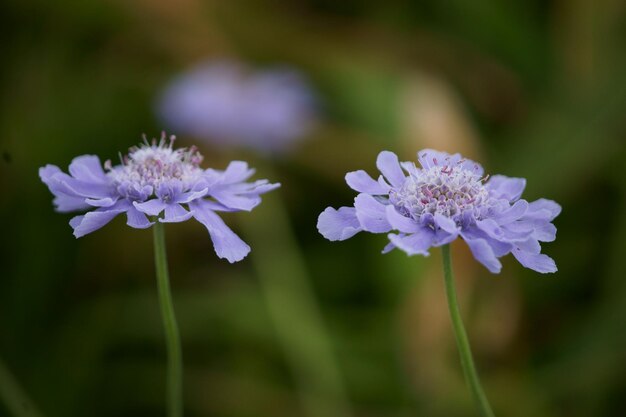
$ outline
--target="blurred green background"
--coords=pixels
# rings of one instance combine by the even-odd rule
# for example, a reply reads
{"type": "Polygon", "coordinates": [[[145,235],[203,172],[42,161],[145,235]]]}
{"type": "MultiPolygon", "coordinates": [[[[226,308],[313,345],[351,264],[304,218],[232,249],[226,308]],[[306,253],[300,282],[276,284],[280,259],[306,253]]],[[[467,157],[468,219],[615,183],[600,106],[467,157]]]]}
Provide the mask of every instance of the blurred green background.
{"type": "MultiPolygon", "coordinates": [[[[53,212],[51,195],[38,178],[37,169],[50,162],[65,169],[74,156],[92,153],[111,160],[139,141],[141,132],[155,137],[163,128],[153,115],[154,97],[174,74],[201,60],[228,57],[259,67],[287,63],[308,74],[323,104],[318,129],[292,153],[273,164],[247,151],[224,152],[201,144],[206,167],[224,168],[228,159],[245,159],[283,187],[251,213],[227,215],[225,220],[254,247],[250,257],[234,266],[216,258],[205,229],[195,222],[167,226],[170,271],[184,349],[186,416],[310,416],[302,400],[307,390],[280,342],[259,275],[291,265],[308,277],[327,329],[351,407],[343,416],[477,416],[462,376],[445,303],[438,249],[429,258],[409,257],[399,251],[380,256],[385,236],[363,234],[342,243],[329,243],[316,232],[317,215],[327,206],[350,205],[354,194],[343,182],[345,172],[362,168],[374,174],[376,153],[387,148],[409,161],[423,147],[460,152],[483,163],[487,172],[528,178],[526,199],[551,198],[563,205],[556,242],[545,245],[545,252],[555,258],[560,272],[545,276],[524,269],[508,256],[501,275],[493,276],[472,259],[463,243],[452,248],[464,316],[484,386],[498,416],[622,416],[626,405],[626,140],[626,4],[620,1],[464,1],[200,0],[78,1],[4,0],[0,5],[2,64],[0,71],[0,215],[2,220],[0,258],[0,358],[45,416],[164,416],[165,350],[154,277],[151,232],[127,228],[120,218],[94,234],[75,240],[67,223],[72,216],[53,212]],[[282,213],[279,233],[265,233],[254,225],[272,224],[275,211],[282,213]]],[[[295,310],[288,325],[305,339],[308,333],[295,310]]],[[[0,405],[0,415],[10,415],[5,403],[0,405]]],[[[193,139],[180,137],[181,144],[190,145],[193,139]]]]}

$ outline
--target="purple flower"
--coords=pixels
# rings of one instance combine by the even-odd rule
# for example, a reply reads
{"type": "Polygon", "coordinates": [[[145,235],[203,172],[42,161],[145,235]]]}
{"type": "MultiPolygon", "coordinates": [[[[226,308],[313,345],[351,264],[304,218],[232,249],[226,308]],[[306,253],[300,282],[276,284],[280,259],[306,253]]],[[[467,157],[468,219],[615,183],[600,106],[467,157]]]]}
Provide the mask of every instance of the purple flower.
{"type": "Polygon", "coordinates": [[[223,146],[248,147],[259,151],[272,152],[288,151],[296,140],[308,134],[314,124],[315,114],[315,102],[311,89],[301,75],[292,69],[277,69],[260,72],[251,72],[232,62],[224,62],[216,64],[204,63],[174,79],[165,89],[157,103],[157,113],[164,122],[174,130],[223,146]]]}
{"type": "Polygon", "coordinates": [[[232,161],[224,171],[199,168],[203,158],[195,148],[172,148],[175,137],[171,136],[168,144],[164,133],[159,142],[153,141],[131,149],[128,155],[123,157],[120,165],[112,166],[110,161],[106,161],[103,168],[98,157],[93,155],[85,155],[74,158],[69,167],[69,175],[61,171],[57,166],[47,165],[39,170],[40,177],[54,195],[54,206],[60,212],[87,211],[69,220],[77,239],[101,228],[118,215],[125,213],[128,226],[141,229],[150,227],[156,221],[165,223],[185,221],[193,217],[207,228],[218,256],[232,262],[241,261],[251,250],[221,219],[216,213],[220,211],[250,211],[261,202],[260,195],[276,188],[281,184],[271,184],[266,180],[244,182],[255,172],[243,161],[232,161]]]}
{"type": "Polygon", "coordinates": [[[382,151],[377,158],[377,166],[382,174],[376,181],[363,170],[348,173],[345,178],[348,185],[359,193],[354,200],[354,207],[328,208],[320,214],[317,226],[320,233],[331,241],[348,239],[360,231],[387,233],[390,241],[382,253],[398,248],[410,255],[418,254],[427,256],[429,248],[447,244],[460,237],[467,243],[475,258],[495,274],[501,271],[500,257],[510,253],[525,267],[542,273],[557,272],[555,261],[541,253],[540,242],[555,241],[556,229],[551,222],[562,210],[555,201],[540,199],[530,203],[520,198],[525,186],[525,179],[501,176],[483,177],[483,168],[477,163],[463,158],[458,154],[453,155],[428,149],[418,152],[418,159],[422,167],[418,169],[413,162],[399,162],[394,152],[382,151]]]}

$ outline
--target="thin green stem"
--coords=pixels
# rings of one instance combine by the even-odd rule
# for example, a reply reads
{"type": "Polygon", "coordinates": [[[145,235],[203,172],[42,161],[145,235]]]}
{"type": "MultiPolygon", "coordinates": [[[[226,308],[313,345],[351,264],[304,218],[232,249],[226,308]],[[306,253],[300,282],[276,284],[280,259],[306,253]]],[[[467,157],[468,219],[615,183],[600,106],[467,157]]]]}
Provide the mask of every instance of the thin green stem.
{"type": "Polygon", "coordinates": [[[41,417],[42,415],[20,386],[17,380],[6,366],[2,360],[0,360],[0,397],[6,405],[7,410],[15,417],[41,417]]]}
{"type": "Polygon", "coordinates": [[[168,417],[182,417],[183,413],[182,392],[182,353],[179,333],[173,306],[170,288],[167,261],[164,227],[162,223],[156,222],[154,226],[154,249],[157,280],[161,311],[166,339],[168,361],[167,374],[167,386],[166,390],[167,398],[168,417]]]}
{"type": "Polygon", "coordinates": [[[495,417],[482,388],[473,360],[470,346],[466,332],[461,318],[456,293],[451,260],[450,249],[449,245],[444,245],[442,248],[445,285],[449,308],[455,336],[466,381],[470,387],[474,399],[483,417],[495,417]]]}

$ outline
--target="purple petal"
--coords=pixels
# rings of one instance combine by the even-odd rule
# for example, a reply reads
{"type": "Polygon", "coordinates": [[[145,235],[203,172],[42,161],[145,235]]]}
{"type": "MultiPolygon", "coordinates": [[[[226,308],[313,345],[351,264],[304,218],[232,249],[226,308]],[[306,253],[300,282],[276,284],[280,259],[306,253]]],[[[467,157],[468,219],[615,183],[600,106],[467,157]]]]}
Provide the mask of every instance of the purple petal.
{"type": "Polygon", "coordinates": [[[471,172],[475,175],[479,177],[482,177],[484,173],[484,170],[481,164],[469,159],[462,159],[459,163],[460,166],[466,170],[470,171],[471,172]]]}
{"type": "Polygon", "coordinates": [[[251,211],[255,207],[261,202],[261,198],[259,196],[255,195],[250,196],[246,195],[238,195],[230,193],[226,191],[211,191],[210,196],[216,199],[220,203],[227,207],[238,210],[251,211]]]}
{"type": "Polygon", "coordinates": [[[498,238],[494,238],[489,235],[483,230],[481,230],[477,225],[469,228],[465,229],[461,232],[462,237],[466,240],[470,240],[481,239],[486,241],[491,248],[493,252],[496,257],[501,257],[511,252],[513,245],[505,239],[498,238]]]}
{"type": "Polygon", "coordinates": [[[67,176],[59,180],[73,195],[96,199],[111,197],[115,196],[114,190],[112,183],[94,182],[88,182],[75,179],[67,176]]]}
{"type": "Polygon", "coordinates": [[[524,200],[518,200],[508,209],[498,214],[494,219],[498,224],[503,225],[513,222],[521,218],[526,212],[528,207],[528,203],[524,200]]]}
{"type": "Polygon", "coordinates": [[[484,219],[476,222],[477,227],[493,239],[500,241],[505,241],[507,242],[527,239],[533,232],[533,227],[525,222],[519,221],[510,223],[505,226],[501,227],[497,222],[492,219],[484,219]]]}
{"type": "Polygon", "coordinates": [[[329,207],[318,216],[317,228],[320,234],[330,241],[337,241],[346,240],[362,230],[359,222],[356,216],[356,210],[352,207],[342,207],[337,210],[329,207]]]}
{"type": "Polygon", "coordinates": [[[437,166],[441,166],[445,165],[444,160],[450,157],[450,155],[444,152],[437,151],[432,149],[425,149],[417,153],[418,160],[424,169],[428,169],[437,166]]]}
{"type": "Polygon", "coordinates": [[[213,201],[204,199],[200,200],[193,200],[196,201],[201,201],[203,206],[213,211],[226,212],[235,212],[239,210],[233,208],[227,207],[222,204],[218,202],[213,201]]]}
{"type": "Polygon", "coordinates": [[[91,206],[85,202],[85,198],[81,197],[76,197],[70,196],[66,194],[60,193],[56,193],[53,202],[56,211],[61,212],[70,212],[82,210],[90,208],[91,206]]]}
{"type": "Polygon", "coordinates": [[[438,213],[435,213],[434,218],[434,223],[439,227],[446,232],[450,234],[458,235],[459,231],[459,227],[457,226],[455,221],[449,218],[438,213]]]}
{"type": "MultiPolygon", "coordinates": [[[[389,242],[383,249],[381,252],[382,254],[386,254],[392,251],[392,250],[396,248],[396,246],[391,242],[389,242]]],[[[427,256],[429,255],[424,255],[427,256]]]]}
{"type": "Polygon", "coordinates": [[[72,228],[75,229],[82,221],[84,217],[84,215],[79,215],[72,218],[69,223],[72,228]]]}
{"type": "Polygon", "coordinates": [[[398,235],[391,233],[388,236],[392,244],[409,255],[415,255],[419,254],[425,256],[429,255],[428,249],[432,246],[434,234],[431,229],[425,228],[421,228],[418,232],[407,235],[398,235]]]}
{"type": "Polygon", "coordinates": [[[48,187],[54,196],[53,202],[56,211],[63,212],[71,212],[86,209],[90,207],[85,201],[85,198],[76,195],[58,180],[62,178],[70,178],[67,174],[63,173],[57,166],[51,165],[47,165],[39,169],[39,174],[40,178],[48,187]]]}
{"type": "Polygon", "coordinates": [[[227,167],[225,171],[222,173],[221,182],[225,184],[230,184],[247,180],[250,177],[254,174],[255,170],[253,169],[249,169],[247,163],[243,161],[232,161],[227,167]]]}
{"type": "Polygon", "coordinates": [[[356,215],[363,229],[370,232],[377,233],[389,232],[392,228],[387,219],[385,206],[370,195],[362,193],[356,197],[354,206],[356,210],[356,215]]]}
{"type": "Polygon", "coordinates": [[[541,250],[541,247],[537,239],[531,238],[524,241],[521,241],[515,242],[515,246],[517,249],[521,249],[523,251],[532,253],[537,254],[539,254],[541,250]]]}
{"type": "Polygon", "coordinates": [[[242,260],[250,251],[250,247],[244,242],[229,228],[226,225],[221,218],[200,201],[190,202],[193,213],[193,217],[195,218],[206,227],[211,237],[216,253],[218,257],[227,259],[231,263],[242,260]]]}
{"type": "Polygon", "coordinates": [[[175,202],[177,203],[184,204],[188,203],[191,201],[204,197],[207,193],[207,188],[204,188],[204,189],[196,191],[191,191],[184,193],[180,194],[175,202]]]}
{"type": "Polygon", "coordinates": [[[512,202],[520,198],[526,185],[526,180],[523,178],[513,178],[500,175],[493,175],[487,183],[486,186],[491,192],[494,197],[499,198],[504,198],[512,202]]]}
{"type": "Polygon", "coordinates": [[[513,234],[520,236],[524,236],[530,234],[534,229],[534,222],[529,221],[525,220],[526,216],[525,215],[522,219],[512,222],[502,226],[502,229],[513,234]]]}
{"type": "Polygon", "coordinates": [[[181,206],[182,205],[175,203],[166,205],[163,218],[159,218],[159,222],[164,223],[172,223],[185,221],[192,217],[193,213],[192,211],[188,211],[181,206]]]}
{"type": "Polygon", "coordinates": [[[376,195],[383,195],[388,194],[389,188],[371,178],[366,172],[362,170],[346,173],[345,179],[347,184],[354,190],[361,193],[366,193],[376,195]]]}
{"type": "Polygon", "coordinates": [[[379,170],[389,181],[393,187],[401,187],[404,183],[406,178],[400,166],[398,158],[395,154],[389,151],[382,151],[378,156],[376,164],[379,170]]]}
{"type": "Polygon", "coordinates": [[[133,205],[140,211],[151,216],[158,216],[165,208],[167,204],[159,199],[154,199],[141,203],[137,202],[133,202],[133,205]]]}
{"type": "Polygon", "coordinates": [[[474,257],[488,269],[491,273],[500,273],[502,265],[495,255],[492,248],[485,239],[479,238],[474,239],[470,238],[464,233],[462,235],[465,241],[468,245],[474,257]]]}
{"type": "Polygon", "coordinates": [[[76,218],[72,219],[71,225],[74,229],[74,237],[79,238],[95,231],[103,227],[119,214],[124,212],[126,209],[98,209],[98,210],[89,212],[84,215],[80,221],[76,218]]]}
{"type": "Polygon", "coordinates": [[[388,221],[394,229],[404,233],[413,233],[418,232],[421,228],[419,224],[414,220],[403,215],[398,212],[394,205],[386,205],[386,216],[388,221]]]}
{"type": "Polygon", "coordinates": [[[136,209],[134,206],[129,206],[126,213],[127,217],[127,225],[134,228],[139,229],[144,229],[149,227],[154,224],[148,220],[145,214],[136,209]]]}
{"type": "Polygon", "coordinates": [[[49,186],[53,179],[56,174],[62,173],[62,172],[58,166],[52,165],[49,164],[39,169],[39,174],[40,178],[45,184],[49,186]]]}
{"type": "Polygon", "coordinates": [[[544,242],[551,242],[555,240],[557,231],[556,227],[552,224],[547,222],[537,221],[534,226],[534,230],[532,234],[537,240],[544,242]]]}
{"type": "Polygon", "coordinates": [[[530,203],[525,217],[537,219],[541,219],[551,221],[559,215],[562,209],[560,205],[554,201],[546,199],[539,199],[530,203]]]}
{"type": "Polygon", "coordinates": [[[109,207],[113,206],[118,200],[120,198],[116,196],[114,197],[108,197],[97,199],[92,199],[88,198],[83,200],[89,205],[95,207],[109,207]]]}
{"type": "Polygon", "coordinates": [[[69,167],[70,174],[75,178],[82,181],[96,183],[101,183],[108,182],[108,179],[102,168],[102,166],[98,157],[93,155],[83,155],[73,159],[69,167]]]}
{"type": "Polygon", "coordinates": [[[163,182],[159,184],[155,191],[155,195],[162,201],[171,202],[177,201],[181,196],[183,192],[184,186],[182,182],[178,180],[168,180],[167,182],[163,182]]]}
{"type": "Polygon", "coordinates": [[[539,254],[525,251],[519,248],[515,248],[512,253],[519,262],[525,267],[541,273],[553,273],[557,271],[556,265],[553,259],[544,254],[539,254]]]}

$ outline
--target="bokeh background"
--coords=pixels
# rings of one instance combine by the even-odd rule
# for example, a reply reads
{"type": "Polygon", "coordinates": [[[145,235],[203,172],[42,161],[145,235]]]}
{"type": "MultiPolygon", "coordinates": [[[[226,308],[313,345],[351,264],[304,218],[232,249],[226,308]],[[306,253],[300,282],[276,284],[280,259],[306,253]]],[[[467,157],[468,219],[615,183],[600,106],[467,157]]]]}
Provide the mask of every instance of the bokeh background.
{"type": "MultiPolygon", "coordinates": [[[[44,416],[164,416],[165,350],[154,277],[151,231],[129,229],[120,218],[94,234],[75,240],[68,224],[70,215],[54,213],[49,192],[38,179],[37,168],[51,162],[65,169],[74,156],[91,153],[110,160],[140,140],[141,132],[156,137],[164,127],[154,111],[156,98],[172,77],[197,63],[225,59],[241,62],[250,68],[286,66],[302,72],[317,95],[317,124],[289,153],[268,156],[247,149],[219,147],[179,134],[180,145],[198,144],[205,157],[204,167],[224,168],[229,159],[244,159],[259,168],[258,175],[284,184],[251,213],[226,215],[227,222],[253,246],[252,256],[234,266],[216,258],[205,228],[194,222],[167,226],[170,271],[185,355],[186,416],[291,417],[476,416],[461,372],[445,302],[439,250],[428,258],[408,257],[399,251],[381,256],[385,236],[362,234],[342,243],[327,242],[316,232],[317,215],[327,206],[350,205],[354,194],[343,182],[345,172],[362,168],[374,174],[376,153],[387,148],[409,161],[423,147],[460,152],[485,164],[487,172],[528,178],[526,199],[551,198],[563,205],[556,242],[543,246],[560,268],[556,275],[541,275],[524,269],[509,256],[500,275],[491,275],[473,259],[462,243],[452,247],[464,316],[483,383],[497,415],[545,417],[621,416],[626,405],[626,140],[626,5],[620,1],[462,1],[202,0],[76,1],[5,0],[1,3],[0,136],[0,354],[4,387],[16,381],[44,416]]],[[[11,397],[0,403],[0,415],[10,415],[11,397]]]]}

